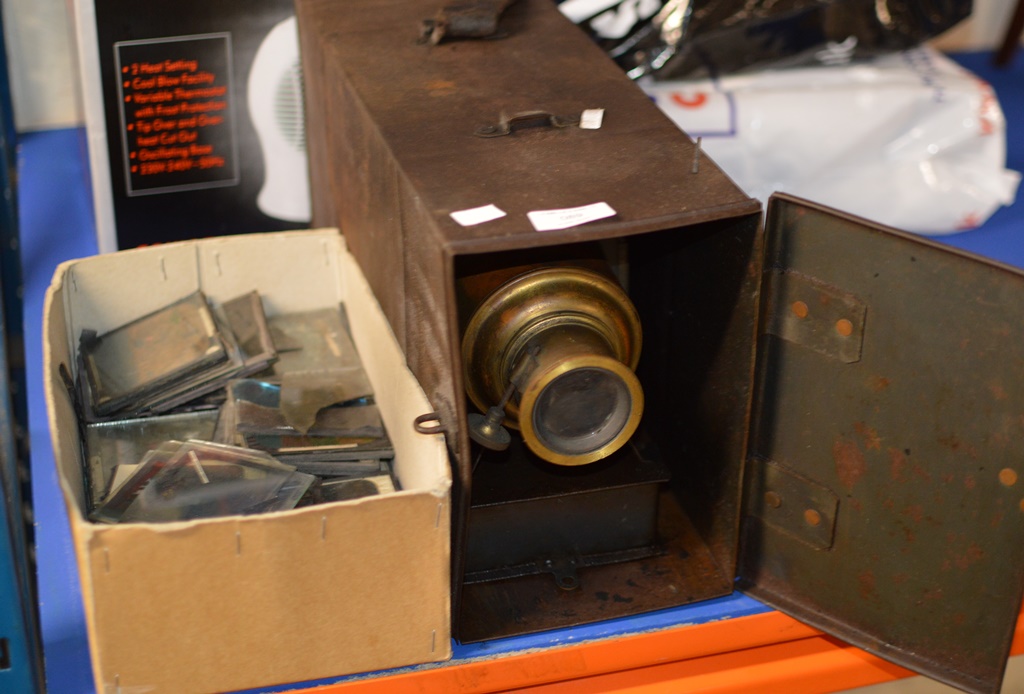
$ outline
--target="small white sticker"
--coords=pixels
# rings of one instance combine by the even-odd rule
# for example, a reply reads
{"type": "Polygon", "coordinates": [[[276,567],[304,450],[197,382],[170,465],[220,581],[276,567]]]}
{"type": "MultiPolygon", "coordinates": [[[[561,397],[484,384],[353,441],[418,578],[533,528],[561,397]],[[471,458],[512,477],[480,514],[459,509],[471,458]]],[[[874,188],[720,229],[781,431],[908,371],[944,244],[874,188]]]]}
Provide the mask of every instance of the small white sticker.
{"type": "Polygon", "coordinates": [[[459,224],[465,227],[479,224],[498,219],[507,215],[506,213],[494,205],[490,204],[485,206],[453,212],[450,213],[451,218],[459,224]]]}
{"type": "Polygon", "coordinates": [[[580,225],[613,216],[617,213],[605,201],[580,207],[554,210],[533,211],[526,213],[536,231],[540,232],[564,229],[580,225]]]}
{"type": "Polygon", "coordinates": [[[589,109],[582,111],[579,126],[582,129],[600,129],[603,121],[604,109],[589,109]]]}
{"type": "Polygon", "coordinates": [[[557,7],[562,13],[573,22],[578,24],[599,14],[618,4],[622,0],[566,0],[557,7]]]}

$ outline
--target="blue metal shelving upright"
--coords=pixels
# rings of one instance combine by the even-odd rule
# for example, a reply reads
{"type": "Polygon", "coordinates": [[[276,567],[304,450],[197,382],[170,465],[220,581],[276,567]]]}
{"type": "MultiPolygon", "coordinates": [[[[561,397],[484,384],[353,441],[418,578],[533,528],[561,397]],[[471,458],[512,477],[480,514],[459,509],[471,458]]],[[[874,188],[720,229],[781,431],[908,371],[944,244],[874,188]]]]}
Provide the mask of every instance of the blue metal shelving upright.
{"type": "Polygon", "coordinates": [[[22,299],[23,292],[17,211],[15,134],[9,88],[6,53],[0,19],[0,300],[0,450],[0,599],[0,692],[29,694],[42,691],[42,659],[38,629],[35,575],[32,565],[33,552],[29,462],[28,454],[26,381],[22,299]]]}

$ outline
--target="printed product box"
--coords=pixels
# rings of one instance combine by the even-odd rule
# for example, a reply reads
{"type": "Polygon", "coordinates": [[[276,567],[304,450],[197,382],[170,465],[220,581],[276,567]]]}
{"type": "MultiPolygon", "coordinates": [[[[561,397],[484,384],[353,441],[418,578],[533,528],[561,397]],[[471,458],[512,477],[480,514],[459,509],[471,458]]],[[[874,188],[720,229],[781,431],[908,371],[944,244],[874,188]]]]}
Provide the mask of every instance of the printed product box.
{"type": "Polygon", "coordinates": [[[182,0],[172,3],[141,3],[130,0],[75,0],[73,4],[99,248],[101,252],[199,237],[294,229],[309,223],[309,198],[298,43],[292,0],[182,0]]]}

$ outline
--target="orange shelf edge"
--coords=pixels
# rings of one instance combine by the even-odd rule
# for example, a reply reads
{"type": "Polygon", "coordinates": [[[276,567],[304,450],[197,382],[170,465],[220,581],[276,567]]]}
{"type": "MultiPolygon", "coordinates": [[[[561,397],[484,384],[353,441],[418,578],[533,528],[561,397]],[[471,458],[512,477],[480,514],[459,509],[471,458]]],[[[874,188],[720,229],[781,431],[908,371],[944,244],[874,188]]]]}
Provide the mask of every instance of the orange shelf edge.
{"type": "Polygon", "coordinates": [[[684,691],[690,694],[712,694],[764,692],[785,692],[789,694],[820,694],[825,691],[836,691],[898,678],[913,674],[897,666],[872,656],[854,647],[846,646],[826,637],[812,637],[803,639],[635,670],[612,673],[522,689],[530,694],[559,694],[571,692],[614,692],[618,694],[651,694],[669,691],[684,691]]]}
{"type": "MultiPolygon", "coordinates": [[[[795,641],[772,644],[745,651],[739,651],[629,671],[611,673],[521,689],[524,694],[568,694],[583,691],[622,694],[662,694],[667,691],[684,691],[690,694],[748,694],[785,692],[789,694],[823,694],[882,683],[917,675],[911,671],[828,636],[822,635],[795,641]]],[[[1018,620],[1011,649],[1012,656],[1024,653],[1024,613],[1018,620]]]]}
{"type": "MultiPolygon", "coordinates": [[[[775,611],[698,625],[682,626],[614,638],[479,659],[449,662],[384,676],[346,681],[305,690],[313,694],[418,694],[429,692],[479,694],[519,689],[535,694],[558,694],[582,691],[618,692],[622,694],[651,694],[664,691],[670,683],[673,691],[714,694],[785,691],[792,694],[819,694],[909,677],[916,674],[826,635],[786,615],[775,611]]],[[[1018,619],[1011,651],[1015,655],[1024,653],[1024,615],[1018,619]]]]}

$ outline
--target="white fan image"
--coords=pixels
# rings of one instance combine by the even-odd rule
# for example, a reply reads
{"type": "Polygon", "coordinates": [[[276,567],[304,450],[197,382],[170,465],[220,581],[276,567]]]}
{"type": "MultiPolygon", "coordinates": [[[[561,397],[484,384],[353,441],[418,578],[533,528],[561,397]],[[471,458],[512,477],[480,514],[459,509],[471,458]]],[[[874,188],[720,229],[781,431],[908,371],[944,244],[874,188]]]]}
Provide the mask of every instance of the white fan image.
{"type": "Polygon", "coordinates": [[[262,42],[254,58],[247,85],[249,111],[263,154],[265,176],[263,185],[257,197],[257,206],[265,215],[286,221],[309,222],[311,215],[304,121],[302,79],[296,19],[292,17],[275,25],[262,42]]]}

